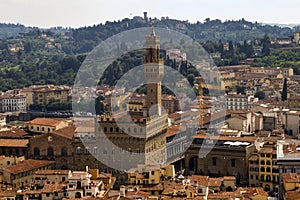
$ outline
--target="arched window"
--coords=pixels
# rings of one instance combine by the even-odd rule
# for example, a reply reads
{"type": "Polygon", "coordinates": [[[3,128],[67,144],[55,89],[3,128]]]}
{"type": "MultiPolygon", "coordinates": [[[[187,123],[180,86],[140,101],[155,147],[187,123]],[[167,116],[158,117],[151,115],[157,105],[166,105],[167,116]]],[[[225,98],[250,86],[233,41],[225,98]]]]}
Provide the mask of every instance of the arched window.
{"type": "Polygon", "coordinates": [[[110,127],[110,132],[113,132],[113,127],[110,127]]]}
{"type": "Polygon", "coordinates": [[[89,154],[89,148],[87,146],[85,149],[85,154],[89,154]]]}
{"type": "Polygon", "coordinates": [[[265,172],[265,168],[263,167],[261,167],[261,172],[265,172]]]}
{"type": "Polygon", "coordinates": [[[54,151],[52,147],[49,147],[47,150],[47,155],[50,156],[54,156],[54,151]]]}
{"type": "Polygon", "coordinates": [[[68,156],[67,148],[63,147],[61,150],[61,156],[68,156]]]}
{"type": "Polygon", "coordinates": [[[266,170],[266,172],[271,172],[271,168],[269,167],[267,167],[266,170]]]}
{"type": "Polygon", "coordinates": [[[270,165],[272,163],[270,161],[266,161],[266,165],[270,165]]]}
{"type": "Polygon", "coordinates": [[[263,159],[261,162],[261,165],[265,165],[265,161],[263,159]]]}
{"type": "Polygon", "coordinates": [[[76,149],[76,153],[79,154],[83,153],[81,151],[81,147],[77,147],[76,149]]]}
{"type": "Polygon", "coordinates": [[[36,157],[40,156],[40,149],[36,147],[34,149],[34,156],[36,157]]]}

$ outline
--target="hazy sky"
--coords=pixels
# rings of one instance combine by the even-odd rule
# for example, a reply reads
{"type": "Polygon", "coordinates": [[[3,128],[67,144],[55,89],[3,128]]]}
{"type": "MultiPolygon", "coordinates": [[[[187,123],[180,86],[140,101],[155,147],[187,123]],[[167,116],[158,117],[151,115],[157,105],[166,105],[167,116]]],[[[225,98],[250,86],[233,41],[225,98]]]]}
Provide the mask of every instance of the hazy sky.
{"type": "Polygon", "coordinates": [[[148,11],[148,16],[153,17],[158,17],[167,16],[178,19],[187,20],[194,22],[198,21],[203,22],[205,18],[218,19],[226,20],[246,18],[246,20],[270,23],[300,24],[299,12],[300,4],[300,0],[208,0],[105,0],[15,0],[0,0],[0,22],[13,23],[19,23],[30,26],[47,27],[57,26],[72,27],[78,27],[88,25],[98,24],[102,22],[122,19],[126,17],[130,18],[137,15],[141,16],[144,11],[148,11]]]}

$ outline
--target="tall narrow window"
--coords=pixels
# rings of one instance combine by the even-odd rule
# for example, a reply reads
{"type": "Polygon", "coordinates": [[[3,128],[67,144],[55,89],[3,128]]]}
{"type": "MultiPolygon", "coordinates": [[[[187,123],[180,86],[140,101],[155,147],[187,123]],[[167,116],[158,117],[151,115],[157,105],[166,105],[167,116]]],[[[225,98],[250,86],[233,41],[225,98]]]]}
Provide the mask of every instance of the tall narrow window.
{"type": "Polygon", "coordinates": [[[50,156],[54,156],[54,151],[52,147],[49,147],[47,150],[47,155],[50,156]]]}

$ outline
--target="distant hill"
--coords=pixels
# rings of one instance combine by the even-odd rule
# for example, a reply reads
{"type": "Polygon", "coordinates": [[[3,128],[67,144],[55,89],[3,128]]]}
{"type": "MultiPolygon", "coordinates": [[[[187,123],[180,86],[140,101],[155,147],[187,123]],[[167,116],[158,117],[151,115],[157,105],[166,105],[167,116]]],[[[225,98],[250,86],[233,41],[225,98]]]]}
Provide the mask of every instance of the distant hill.
{"type": "Polygon", "coordinates": [[[19,35],[19,33],[25,33],[33,29],[34,28],[28,27],[23,26],[25,25],[17,24],[12,24],[0,23],[0,39],[7,39],[5,38],[15,37],[19,35]]]}
{"type": "MultiPolygon", "coordinates": [[[[44,29],[28,27],[18,24],[0,24],[0,91],[5,91],[10,89],[19,88],[33,84],[73,84],[77,71],[85,57],[99,42],[123,31],[143,27],[150,27],[150,21],[141,17],[135,17],[131,19],[127,18],[117,21],[74,29],[69,28],[67,29],[60,27],[44,29]]],[[[270,39],[280,37],[288,37],[292,36],[295,29],[249,22],[243,19],[235,21],[226,21],[205,19],[205,22],[189,23],[191,22],[165,18],[159,19],[152,19],[157,27],[178,31],[191,37],[200,42],[209,53],[219,52],[223,51],[223,43],[228,42],[236,47],[236,51],[228,52],[224,51],[221,55],[222,57],[220,65],[224,65],[235,64],[253,54],[251,45],[261,45],[261,41],[267,33],[270,39]]],[[[122,62],[116,62],[117,66],[121,69],[119,75],[123,74],[122,67],[122,62]]],[[[265,60],[260,59],[258,63],[263,65],[265,60]]],[[[130,66],[133,64],[128,62],[126,65],[130,66]]],[[[111,75],[108,70],[107,77],[111,75]]]]}
{"type": "MultiPolygon", "coordinates": [[[[238,42],[246,40],[254,40],[258,38],[262,38],[266,33],[272,38],[293,36],[293,29],[288,27],[271,26],[267,24],[253,23],[243,19],[236,21],[227,21],[223,22],[217,19],[213,20],[208,19],[204,22],[190,23],[187,21],[180,21],[180,20],[164,18],[160,20],[154,18],[155,26],[175,30],[191,36],[193,38],[202,42],[211,41],[215,42],[221,40],[224,42],[229,41],[238,42]]],[[[88,40],[96,42],[107,38],[122,31],[142,27],[149,26],[149,21],[147,21],[142,18],[136,18],[130,19],[126,18],[121,21],[107,22],[105,24],[101,24],[88,27],[84,27],[74,30],[73,36],[76,41],[88,40]]]]}
{"type": "Polygon", "coordinates": [[[287,27],[292,29],[296,29],[295,28],[300,26],[300,24],[287,24],[273,23],[261,23],[264,25],[268,25],[282,27],[282,28],[287,27]]]}

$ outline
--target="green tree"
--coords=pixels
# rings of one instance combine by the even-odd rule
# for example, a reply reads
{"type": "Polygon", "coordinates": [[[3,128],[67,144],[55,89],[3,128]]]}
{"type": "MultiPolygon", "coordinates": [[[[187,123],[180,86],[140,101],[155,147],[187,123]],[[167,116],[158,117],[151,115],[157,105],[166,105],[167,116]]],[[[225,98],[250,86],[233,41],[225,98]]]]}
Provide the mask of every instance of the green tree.
{"type": "Polygon", "coordinates": [[[234,49],[233,42],[231,41],[229,41],[229,56],[232,57],[233,57],[234,53],[234,49]]]}
{"type": "Polygon", "coordinates": [[[253,96],[259,99],[260,100],[264,99],[265,97],[265,93],[263,91],[259,91],[253,96]]]}
{"type": "Polygon", "coordinates": [[[270,48],[271,42],[269,37],[266,33],[264,37],[262,40],[262,47],[263,45],[262,54],[264,56],[266,56],[270,55],[270,48]]]}
{"type": "Polygon", "coordinates": [[[187,79],[191,86],[194,86],[195,77],[194,74],[189,74],[187,77],[187,79]]]}
{"type": "Polygon", "coordinates": [[[282,92],[281,96],[282,94],[281,99],[282,101],[286,101],[287,99],[287,80],[288,79],[284,78],[283,89],[282,88],[282,92]]]}

